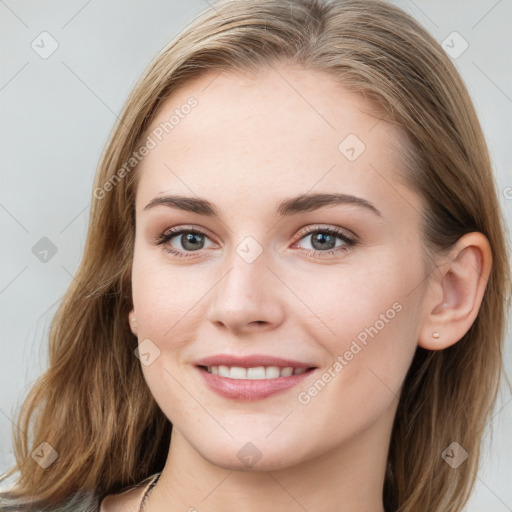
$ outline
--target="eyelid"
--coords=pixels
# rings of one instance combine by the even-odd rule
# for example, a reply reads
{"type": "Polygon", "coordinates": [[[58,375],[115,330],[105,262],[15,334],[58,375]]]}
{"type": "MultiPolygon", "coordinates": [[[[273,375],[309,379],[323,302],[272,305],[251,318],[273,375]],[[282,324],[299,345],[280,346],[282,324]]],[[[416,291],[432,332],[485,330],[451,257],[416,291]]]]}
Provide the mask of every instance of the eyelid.
{"type": "MultiPolygon", "coordinates": [[[[339,247],[323,251],[314,249],[304,249],[306,255],[322,258],[328,258],[335,254],[342,254],[359,245],[360,241],[359,237],[352,232],[344,228],[337,226],[315,224],[317,225],[307,225],[301,228],[297,233],[291,248],[295,248],[298,243],[303,239],[317,232],[324,232],[344,241],[345,247],[339,247]]],[[[154,245],[161,246],[163,251],[168,253],[177,258],[194,258],[196,252],[200,256],[206,248],[195,251],[189,251],[176,249],[172,249],[167,246],[170,240],[186,232],[192,232],[204,236],[210,240],[214,246],[219,246],[214,237],[211,237],[206,229],[192,225],[181,225],[181,224],[167,229],[159,235],[153,238],[154,245]]]]}
{"type": "Polygon", "coordinates": [[[197,232],[207,237],[214,242],[215,238],[212,236],[208,230],[202,227],[196,226],[195,225],[179,224],[179,225],[168,228],[159,234],[156,235],[153,239],[153,241],[157,241],[169,235],[173,235],[173,237],[179,234],[183,231],[197,232]]]}
{"type": "MultiPolygon", "coordinates": [[[[355,242],[359,242],[359,237],[353,232],[341,227],[328,225],[316,224],[312,225],[306,225],[299,229],[296,234],[294,243],[301,240],[305,236],[309,235],[317,231],[326,230],[330,230],[335,231],[337,235],[345,235],[347,239],[353,240],[355,242]]],[[[198,232],[208,237],[210,240],[215,241],[215,237],[212,237],[207,229],[193,225],[178,225],[167,229],[152,239],[154,243],[158,243],[162,238],[172,234],[177,235],[184,231],[198,232]]]]}
{"type": "Polygon", "coordinates": [[[360,240],[356,234],[351,231],[341,227],[337,226],[317,224],[312,225],[308,225],[300,229],[297,233],[296,237],[296,241],[301,240],[304,236],[309,235],[317,231],[321,231],[328,230],[335,231],[338,236],[344,235],[348,239],[354,242],[359,242],[360,240]]]}

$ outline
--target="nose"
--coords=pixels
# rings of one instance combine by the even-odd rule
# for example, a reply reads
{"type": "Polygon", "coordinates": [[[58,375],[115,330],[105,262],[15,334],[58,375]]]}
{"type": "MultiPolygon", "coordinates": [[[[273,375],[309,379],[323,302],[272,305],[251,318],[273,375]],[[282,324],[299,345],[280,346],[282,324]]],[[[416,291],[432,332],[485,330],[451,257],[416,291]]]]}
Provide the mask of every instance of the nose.
{"type": "Polygon", "coordinates": [[[238,334],[275,329],[283,322],[285,309],[283,303],[286,296],[286,288],[279,280],[275,273],[268,266],[268,260],[263,252],[256,260],[249,263],[236,253],[230,260],[227,268],[212,291],[212,298],[207,313],[207,319],[219,328],[227,329],[238,334]]]}

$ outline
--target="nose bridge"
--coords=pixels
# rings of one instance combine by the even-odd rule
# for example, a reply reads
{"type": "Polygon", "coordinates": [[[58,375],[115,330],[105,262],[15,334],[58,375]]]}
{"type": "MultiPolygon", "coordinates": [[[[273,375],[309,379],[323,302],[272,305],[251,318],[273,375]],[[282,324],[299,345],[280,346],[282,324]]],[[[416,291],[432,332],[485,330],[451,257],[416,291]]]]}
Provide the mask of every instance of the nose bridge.
{"type": "Polygon", "coordinates": [[[228,302],[232,300],[240,307],[245,302],[256,302],[261,299],[262,291],[264,295],[263,285],[266,280],[266,275],[269,271],[267,265],[269,262],[269,254],[257,240],[252,236],[247,236],[235,247],[227,262],[228,272],[220,284],[219,291],[224,295],[223,299],[228,302]]]}
{"type": "Polygon", "coordinates": [[[283,308],[279,303],[283,294],[276,293],[276,287],[278,283],[270,283],[270,280],[276,280],[276,278],[267,266],[270,262],[270,252],[263,247],[253,236],[246,236],[234,249],[230,257],[226,259],[226,266],[222,277],[215,288],[213,301],[208,314],[209,320],[216,323],[220,322],[233,329],[242,329],[247,325],[257,323],[275,324],[279,322],[283,308]]]}

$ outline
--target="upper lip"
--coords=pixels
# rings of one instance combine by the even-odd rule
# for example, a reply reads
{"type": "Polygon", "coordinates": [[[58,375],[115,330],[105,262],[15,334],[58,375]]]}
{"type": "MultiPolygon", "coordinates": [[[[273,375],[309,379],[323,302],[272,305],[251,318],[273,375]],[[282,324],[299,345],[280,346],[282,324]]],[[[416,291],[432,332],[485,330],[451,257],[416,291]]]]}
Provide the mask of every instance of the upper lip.
{"type": "Polygon", "coordinates": [[[267,367],[272,366],[284,368],[286,367],[301,368],[311,368],[315,365],[294,360],[268,355],[264,355],[256,354],[244,356],[238,356],[221,354],[217,354],[197,361],[194,363],[199,366],[219,366],[240,367],[245,368],[263,366],[267,367]]]}

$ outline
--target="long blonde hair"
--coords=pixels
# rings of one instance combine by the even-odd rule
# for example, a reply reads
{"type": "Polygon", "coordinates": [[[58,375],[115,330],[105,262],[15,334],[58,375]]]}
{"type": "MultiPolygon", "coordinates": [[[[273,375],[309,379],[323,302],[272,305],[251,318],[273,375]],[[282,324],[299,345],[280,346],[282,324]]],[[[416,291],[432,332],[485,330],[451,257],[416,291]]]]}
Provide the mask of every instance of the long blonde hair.
{"type": "Polygon", "coordinates": [[[60,503],[85,488],[106,495],[124,489],[163,469],[173,428],[154,400],[143,377],[139,360],[133,355],[138,342],[128,326],[128,314],[132,306],[130,277],[134,236],[134,208],[137,168],[125,165],[140,146],[158,107],[176,90],[208,70],[252,71],[273,63],[290,62],[308,69],[326,71],[346,89],[361,93],[378,102],[405,131],[412,149],[406,180],[425,199],[424,232],[426,250],[434,254],[450,247],[464,234],[477,230],[489,239],[494,261],[478,317],[461,341],[442,351],[428,351],[418,347],[404,384],[392,432],[383,497],[386,511],[460,512],[473,487],[479,462],[482,434],[492,411],[500,383],[507,311],[510,304],[510,272],[503,221],[486,143],[468,91],[451,61],[437,42],[411,17],[393,5],[377,0],[255,0],[218,1],[157,55],[131,93],[106,146],[96,175],[84,256],[51,326],[49,344],[49,368],[36,382],[21,407],[13,439],[16,464],[5,476],[21,473],[9,496],[30,498],[43,505],[60,503]],[[469,458],[455,472],[440,455],[455,440],[469,453],[469,458]],[[58,459],[44,470],[30,455],[44,441],[58,451],[58,459]]]}

